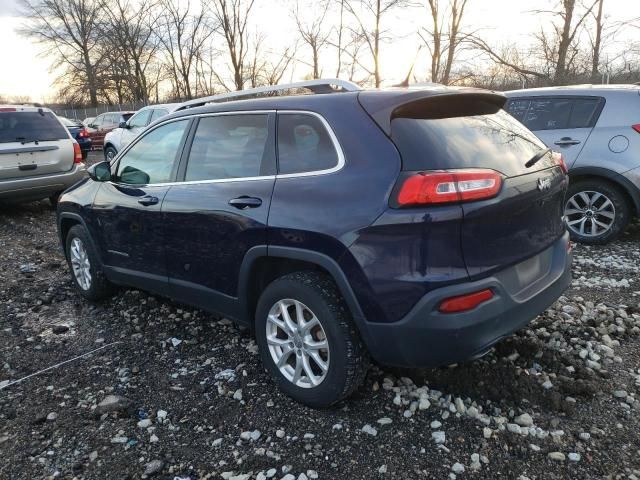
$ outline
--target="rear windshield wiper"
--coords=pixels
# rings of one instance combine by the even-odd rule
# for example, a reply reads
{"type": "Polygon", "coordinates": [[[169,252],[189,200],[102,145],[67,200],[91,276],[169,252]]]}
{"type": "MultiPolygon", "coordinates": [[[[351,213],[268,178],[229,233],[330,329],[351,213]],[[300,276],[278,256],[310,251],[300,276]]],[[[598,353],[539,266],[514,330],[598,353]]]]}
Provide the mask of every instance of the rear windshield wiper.
{"type": "Polygon", "coordinates": [[[39,140],[37,139],[33,139],[27,140],[26,137],[16,137],[16,140],[21,142],[22,145],[24,145],[28,143],[35,143],[37,146],[39,142],[39,140]]]}
{"type": "Polygon", "coordinates": [[[533,166],[542,158],[551,151],[551,148],[545,148],[536,153],[532,158],[525,163],[525,168],[529,168],[533,166]]]}

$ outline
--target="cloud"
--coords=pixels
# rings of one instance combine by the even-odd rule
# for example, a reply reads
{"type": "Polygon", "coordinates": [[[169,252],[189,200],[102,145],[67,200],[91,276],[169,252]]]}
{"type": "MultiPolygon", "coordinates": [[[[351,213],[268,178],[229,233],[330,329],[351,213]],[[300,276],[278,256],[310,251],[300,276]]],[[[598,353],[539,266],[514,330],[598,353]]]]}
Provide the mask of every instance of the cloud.
{"type": "Polygon", "coordinates": [[[17,15],[18,11],[18,5],[16,0],[0,0],[0,17],[7,16],[12,16],[17,15]]]}

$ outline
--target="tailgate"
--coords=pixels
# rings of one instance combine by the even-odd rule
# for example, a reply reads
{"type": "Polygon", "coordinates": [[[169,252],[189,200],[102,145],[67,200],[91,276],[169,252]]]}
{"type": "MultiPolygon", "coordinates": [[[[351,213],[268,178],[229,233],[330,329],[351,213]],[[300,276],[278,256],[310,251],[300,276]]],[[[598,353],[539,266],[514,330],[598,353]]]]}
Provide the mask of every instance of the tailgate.
{"type": "Polygon", "coordinates": [[[73,167],[74,155],[73,142],[66,130],[52,112],[24,111],[0,111],[0,179],[18,178],[49,174],[69,171],[73,167]]]}

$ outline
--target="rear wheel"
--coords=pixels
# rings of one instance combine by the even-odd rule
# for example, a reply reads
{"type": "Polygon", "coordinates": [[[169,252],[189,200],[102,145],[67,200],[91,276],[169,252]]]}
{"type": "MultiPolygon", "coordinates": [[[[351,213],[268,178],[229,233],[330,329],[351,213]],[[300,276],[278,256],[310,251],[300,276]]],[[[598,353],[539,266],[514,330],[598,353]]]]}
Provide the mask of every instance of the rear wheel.
{"type": "Polygon", "coordinates": [[[566,197],[565,212],[567,224],[572,240],[587,244],[604,244],[616,238],[623,232],[630,220],[631,211],[628,201],[619,188],[605,181],[593,180],[585,180],[570,184],[566,197]]]}
{"type": "Polygon", "coordinates": [[[105,148],[104,152],[104,156],[106,161],[111,162],[115,157],[117,153],[117,152],[114,147],[110,146],[109,146],[105,148]]]}
{"type": "Polygon", "coordinates": [[[80,294],[86,298],[93,301],[102,300],[109,297],[113,292],[113,286],[106,278],[99,260],[87,233],[84,227],[80,225],[75,225],[70,229],[66,239],[66,257],[76,286],[80,294]]]}
{"type": "Polygon", "coordinates": [[[341,296],[332,280],[324,275],[313,272],[296,272],[277,279],[264,290],[258,302],[255,327],[256,335],[263,364],[284,392],[295,400],[315,408],[327,407],[347,397],[363,382],[368,366],[368,355],[341,296]]]}

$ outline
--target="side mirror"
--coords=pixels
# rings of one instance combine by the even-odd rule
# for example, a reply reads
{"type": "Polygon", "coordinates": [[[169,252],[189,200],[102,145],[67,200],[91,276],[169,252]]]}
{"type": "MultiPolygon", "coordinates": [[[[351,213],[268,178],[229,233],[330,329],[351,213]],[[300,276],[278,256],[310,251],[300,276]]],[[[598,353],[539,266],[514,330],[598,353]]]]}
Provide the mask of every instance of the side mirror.
{"type": "Polygon", "coordinates": [[[124,121],[119,123],[119,128],[128,129],[129,127],[126,121],[124,121]]]}
{"type": "Polygon", "coordinates": [[[87,173],[92,180],[99,182],[103,182],[110,181],[111,179],[110,163],[107,161],[103,161],[93,165],[87,169],[87,173]]]}

